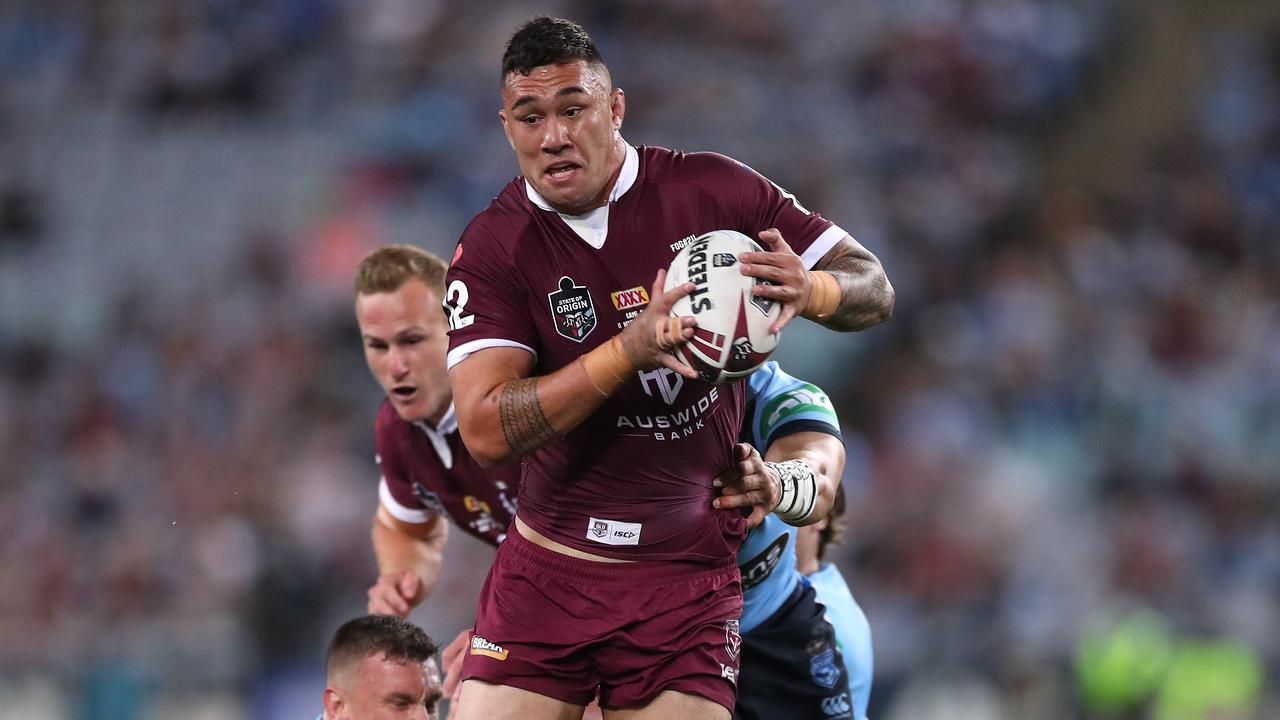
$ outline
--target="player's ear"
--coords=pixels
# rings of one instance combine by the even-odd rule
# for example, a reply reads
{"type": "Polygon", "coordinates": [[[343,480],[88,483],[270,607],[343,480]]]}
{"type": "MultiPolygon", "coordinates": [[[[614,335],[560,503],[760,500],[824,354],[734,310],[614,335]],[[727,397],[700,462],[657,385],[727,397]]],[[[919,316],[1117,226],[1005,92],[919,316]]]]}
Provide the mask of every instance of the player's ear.
{"type": "Polygon", "coordinates": [[[498,114],[506,137],[510,146],[511,146],[514,151],[514,143],[511,135],[509,123],[506,112],[505,110],[500,110],[498,114]]]}
{"type": "Polygon", "coordinates": [[[331,686],[325,689],[323,696],[323,702],[326,718],[341,718],[343,709],[345,704],[338,690],[331,686]]]}
{"type": "Polygon", "coordinates": [[[615,88],[612,93],[611,102],[611,109],[612,121],[615,131],[619,131],[622,126],[625,113],[625,92],[620,88],[615,88]]]}

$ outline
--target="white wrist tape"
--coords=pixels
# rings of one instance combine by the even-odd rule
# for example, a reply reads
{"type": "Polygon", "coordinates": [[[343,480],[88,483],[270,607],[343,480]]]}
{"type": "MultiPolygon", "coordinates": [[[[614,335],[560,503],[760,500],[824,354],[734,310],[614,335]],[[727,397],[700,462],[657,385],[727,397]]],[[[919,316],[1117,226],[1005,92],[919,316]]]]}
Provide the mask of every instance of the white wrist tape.
{"type": "Polygon", "coordinates": [[[809,464],[802,460],[794,459],[781,462],[766,462],[778,473],[781,487],[780,499],[773,510],[781,519],[792,524],[806,520],[812,513],[816,504],[817,492],[816,478],[809,464]]]}

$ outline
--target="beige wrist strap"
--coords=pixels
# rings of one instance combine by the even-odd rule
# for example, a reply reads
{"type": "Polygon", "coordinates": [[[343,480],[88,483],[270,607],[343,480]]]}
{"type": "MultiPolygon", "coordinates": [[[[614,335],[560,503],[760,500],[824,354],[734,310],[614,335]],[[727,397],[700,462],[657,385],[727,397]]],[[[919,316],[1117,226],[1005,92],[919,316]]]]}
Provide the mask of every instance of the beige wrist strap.
{"type": "Polygon", "coordinates": [[[837,281],[833,274],[825,271],[809,271],[808,275],[811,282],[811,291],[807,305],[800,315],[811,320],[823,320],[829,317],[838,309],[840,302],[840,289],[837,281]]]}
{"type": "Polygon", "coordinates": [[[623,383],[629,378],[636,368],[624,351],[620,338],[614,335],[610,340],[579,358],[590,382],[601,395],[607,398],[623,383]]]}

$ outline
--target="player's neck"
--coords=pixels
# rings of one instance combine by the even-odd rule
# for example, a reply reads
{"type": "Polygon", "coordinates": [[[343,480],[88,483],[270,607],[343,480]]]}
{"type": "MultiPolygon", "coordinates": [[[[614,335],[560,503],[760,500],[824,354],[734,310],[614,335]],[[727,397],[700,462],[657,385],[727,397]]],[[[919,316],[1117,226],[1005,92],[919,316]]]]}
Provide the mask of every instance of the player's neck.
{"type": "Polygon", "coordinates": [[[452,404],[452,399],[451,395],[447,395],[442,401],[438,409],[422,421],[434,430],[439,428],[442,421],[447,414],[452,404]]]}
{"type": "Polygon", "coordinates": [[[615,135],[613,167],[608,180],[605,184],[602,193],[593,209],[607,204],[619,180],[626,161],[626,148],[625,143],[620,135],[615,135]]]}

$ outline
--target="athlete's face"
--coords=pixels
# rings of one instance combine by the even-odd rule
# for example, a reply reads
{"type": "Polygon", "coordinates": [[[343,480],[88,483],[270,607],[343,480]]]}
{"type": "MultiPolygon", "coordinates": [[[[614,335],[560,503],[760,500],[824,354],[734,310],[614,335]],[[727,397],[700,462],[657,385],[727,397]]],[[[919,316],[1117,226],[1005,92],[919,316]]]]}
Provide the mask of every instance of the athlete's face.
{"type": "Polygon", "coordinates": [[[437,720],[437,703],[442,695],[438,666],[433,658],[421,663],[399,661],[379,655],[364,658],[359,664],[345,673],[325,692],[326,720],[437,720]]]}
{"type": "Polygon", "coordinates": [[[611,81],[604,65],[576,61],[536,67],[526,76],[514,71],[504,78],[502,89],[503,108],[499,114],[506,134],[517,156],[522,175],[552,207],[560,212],[577,215],[605,204],[625,158],[625,147],[620,133],[625,107],[621,89],[611,89],[611,81]]]}
{"type": "Polygon", "coordinates": [[[395,291],[357,295],[356,313],[368,366],[400,416],[406,421],[439,420],[452,397],[445,362],[448,340],[446,319],[437,295],[420,280],[409,280],[395,291]]]}

